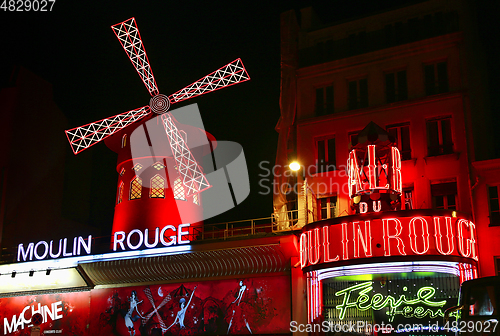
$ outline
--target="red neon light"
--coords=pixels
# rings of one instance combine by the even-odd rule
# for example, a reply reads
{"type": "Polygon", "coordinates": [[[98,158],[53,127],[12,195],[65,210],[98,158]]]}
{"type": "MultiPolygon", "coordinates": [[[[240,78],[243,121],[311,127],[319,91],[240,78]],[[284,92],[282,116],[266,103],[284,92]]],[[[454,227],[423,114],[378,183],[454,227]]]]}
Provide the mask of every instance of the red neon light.
{"type": "Polygon", "coordinates": [[[389,218],[387,219],[383,219],[383,226],[384,248],[384,256],[391,256],[390,245],[390,239],[397,239],[397,247],[400,255],[406,255],[404,241],[399,237],[402,231],[402,225],[399,219],[395,218],[389,218]],[[395,222],[395,226],[396,232],[393,236],[389,234],[389,221],[395,222]]]}
{"type": "Polygon", "coordinates": [[[152,110],[159,114],[167,112],[171,104],[249,80],[251,80],[240,58],[233,61],[190,85],[167,97],[160,94],[136,23],[134,17],[120,23],[111,26],[114,32],[151,96],[150,105],[79,127],[65,131],[73,151],[76,154],[88,148],[149,114],[152,110]]]}
{"type": "Polygon", "coordinates": [[[428,224],[426,220],[422,217],[413,217],[409,223],[410,231],[410,246],[413,252],[417,254],[426,254],[429,249],[429,241],[428,224]],[[416,235],[415,222],[420,221],[422,229],[422,234],[420,235],[416,235]],[[419,236],[423,239],[423,251],[419,251],[417,244],[417,240],[419,236]]]}
{"type": "Polygon", "coordinates": [[[348,250],[348,246],[347,227],[347,223],[342,223],[342,237],[343,255],[343,260],[345,260],[349,259],[348,250]]]}
{"type": "Polygon", "coordinates": [[[307,263],[307,232],[306,234],[305,232],[301,234],[299,239],[300,249],[300,260],[301,265],[302,269],[307,263]]]}
{"type": "Polygon", "coordinates": [[[475,225],[473,222],[462,219],[461,218],[457,223],[458,234],[457,232],[458,239],[458,245],[460,254],[465,257],[471,257],[477,261],[478,259],[475,248],[476,244],[475,237],[474,238],[475,225]],[[466,248],[464,248],[463,225],[465,224],[469,228],[470,234],[470,238],[466,239],[466,248]]]}
{"type": "Polygon", "coordinates": [[[316,271],[312,271],[307,274],[307,284],[308,290],[307,294],[308,308],[308,323],[312,323],[314,321],[321,315],[322,311],[322,288],[321,281],[318,279],[316,271]]]}
{"type": "Polygon", "coordinates": [[[110,136],[125,127],[147,116],[151,113],[149,106],[145,106],[140,108],[122,113],[117,115],[65,131],[65,132],[74,154],[77,154],[110,136]]]}
{"type": "Polygon", "coordinates": [[[195,159],[181,134],[175,125],[170,114],[162,114],[161,116],[165,131],[167,135],[173,153],[177,168],[177,171],[182,178],[182,182],[187,189],[186,198],[201,192],[211,187],[206,177],[203,173],[201,168],[195,159]]]}
{"type": "Polygon", "coordinates": [[[308,257],[309,263],[313,264],[317,264],[319,261],[321,256],[320,251],[320,245],[319,228],[316,228],[312,230],[307,232],[308,236],[307,237],[310,242],[308,252],[308,257]],[[315,237],[310,237],[313,235],[315,237]]]}
{"type": "Polygon", "coordinates": [[[349,154],[348,167],[348,178],[349,190],[349,194],[351,198],[358,192],[362,190],[361,179],[359,168],[356,155],[356,150],[353,149],[349,154]]]}
{"type": "Polygon", "coordinates": [[[378,187],[377,185],[376,166],[375,145],[369,145],[368,148],[368,161],[369,163],[368,168],[369,188],[370,189],[375,189],[378,187]]]}
{"type": "Polygon", "coordinates": [[[362,244],[365,257],[371,257],[372,253],[371,240],[372,240],[371,233],[370,221],[364,221],[365,226],[364,233],[362,233],[360,223],[358,222],[352,222],[353,227],[354,255],[355,259],[356,258],[360,257],[359,249],[362,244]]]}
{"type": "Polygon", "coordinates": [[[453,234],[451,217],[445,217],[446,230],[446,234],[448,250],[445,252],[443,248],[441,229],[440,221],[440,217],[434,217],[435,236],[436,248],[440,254],[447,255],[451,254],[454,250],[454,244],[453,240],[454,236],[453,234]]]}
{"type": "Polygon", "coordinates": [[[241,60],[239,58],[226,65],[173,94],[169,96],[169,100],[173,103],[176,103],[182,101],[207,93],[211,92],[246,81],[251,80],[241,60]]]}
{"type": "Polygon", "coordinates": [[[323,248],[324,254],[324,262],[334,262],[339,260],[339,255],[338,255],[334,258],[330,258],[330,247],[329,234],[328,229],[329,231],[329,226],[324,226],[323,229],[323,237],[324,241],[323,245],[324,249],[323,248]]]}
{"type": "Polygon", "coordinates": [[[126,53],[142,80],[152,97],[159,94],[158,89],[149,62],[139,31],[134,18],[133,17],[125,21],[111,26],[115,34],[119,40],[126,53]]]}
{"type": "Polygon", "coordinates": [[[402,194],[402,185],[401,164],[401,156],[399,151],[397,147],[392,147],[392,161],[393,177],[392,175],[393,181],[393,189],[398,192],[402,194]]]}
{"type": "Polygon", "coordinates": [[[359,258],[378,258],[396,256],[420,256],[427,255],[437,257],[441,256],[443,260],[449,260],[449,256],[478,260],[474,223],[456,217],[454,221],[451,216],[443,216],[425,215],[425,209],[422,215],[418,216],[383,218],[378,217],[372,218],[368,215],[353,216],[356,220],[348,221],[344,218],[340,219],[334,224],[306,228],[300,237],[300,254],[302,267],[326,263],[332,263],[359,258]],[[446,225],[446,233],[442,227],[446,225]],[[453,233],[458,232],[455,239],[453,233]],[[383,242],[383,248],[378,244],[383,242]],[[457,238],[457,244],[453,242],[457,238]]]}

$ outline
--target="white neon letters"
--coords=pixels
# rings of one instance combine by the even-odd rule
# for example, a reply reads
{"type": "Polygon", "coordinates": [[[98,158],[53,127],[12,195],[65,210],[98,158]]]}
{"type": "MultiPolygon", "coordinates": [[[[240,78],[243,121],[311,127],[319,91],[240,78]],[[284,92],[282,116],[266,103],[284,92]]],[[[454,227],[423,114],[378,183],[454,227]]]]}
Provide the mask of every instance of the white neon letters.
{"type": "Polygon", "coordinates": [[[141,248],[143,245],[147,248],[156,248],[160,243],[165,247],[182,244],[187,244],[191,242],[187,237],[189,234],[189,230],[183,230],[191,226],[189,223],[187,224],[181,224],[176,227],[172,225],[165,225],[162,229],[156,228],[154,232],[154,239],[151,238],[148,228],[143,232],[137,229],[132,230],[128,234],[123,231],[118,231],[114,233],[113,240],[113,251],[135,250],[141,248]],[[155,242],[150,243],[151,240],[155,242]]]}
{"type": "Polygon", "coordinates": [[[74,237],[72,243],[68,244],[68,239],[66,238],[59,240],[58,249],[57,253],[54,253],[54,241],[47,242],[45,241],[40,241],[36,243],[30,243],[25,247],[22,243],[18,245],[18,250],[17,261],[23,261],[42,260],[48,257],[51,259],[59,258],[61,256],[65,257],[74,256],[78,256],[82,254],[82,248],[88,256],[91,252],[92,237],[90,234],[86,240],[82,237],[74,237]]]}

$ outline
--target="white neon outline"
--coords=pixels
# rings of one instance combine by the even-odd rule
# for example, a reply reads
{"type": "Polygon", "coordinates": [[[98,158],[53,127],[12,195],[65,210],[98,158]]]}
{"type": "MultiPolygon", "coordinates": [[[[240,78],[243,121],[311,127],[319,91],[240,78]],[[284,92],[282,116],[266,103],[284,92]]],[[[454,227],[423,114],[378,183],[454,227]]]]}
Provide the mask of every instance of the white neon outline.
{"type": "Polygon", "coordinates": [[[416,216],[411,219],[409,223],[410,239],[410,247],[414,253],[419,255],[426,254],[429,250],[429,236],[428,223],[426,219],[422,217],[416,216]],[[422,231],[423,231],[421,236],[417,236],[415,226],[415,221],[420,220],[422,227],[422,231]],[[423,253],[418,250],[417,238],[422,236],[423,240],[423,244],[424,248],[423,253]]]}
{"type": "Polygon", "coordinates": [[[402,224],[400,220],[396,218],[388,218],[382,219],[383,225],[384,252],[384,256],[391,256],[390,247],[390,243],[389,239],[397,239],[397,246],[398,250],[401,255],[406,255],[404,242],[400,237],[402,230],[402,224]],[[389,221],[393,221],[396,222],[396,235],[389,235],[389,221]]]}
{"type": "Polygon", "coordinates": [[[115,34],[146,87],[152,96],[158,95],[158,90],[148,58],[134,17],[133,17],[125,21],[111,26],[115,34]]]}
{"type": "Polygon", "coordinates": [[[433,220],[434,220],[435,235],[436,248],[439,253],[443,255],[449,255],[453,253],[455,249],[454,242],[454,238],[452,224],[451,217],[445,217],[446,230],[446,234],[448,247],[448,251],[444,253],[443,247],[441,230],[440,221],[440,217],[435,216],[433,220]]]}
{"type": "Polygon", "coordinates": [[[360,222],[352,222],[353,230],[354,254],[354,258],[359,258],[361,255],[359,251],[360,246],[362,245],[365,257],[372,257],[372,243],[371,228],[370,221],[364,221],[365,226],[364,235],[361,230],[360,222]],[[361,245],[360,243],[361,240],[361,245]]]}

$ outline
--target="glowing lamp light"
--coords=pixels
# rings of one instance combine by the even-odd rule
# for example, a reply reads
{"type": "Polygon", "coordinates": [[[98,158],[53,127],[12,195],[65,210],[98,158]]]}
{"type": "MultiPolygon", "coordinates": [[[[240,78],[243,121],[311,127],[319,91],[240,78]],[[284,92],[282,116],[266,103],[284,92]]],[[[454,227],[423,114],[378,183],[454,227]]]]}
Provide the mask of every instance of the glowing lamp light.
{"type": "Polygon", "coordinates": [[[297,161],[293,161],[293,162],[289,164],[289,166],[292,171],[296,171],[300,170],[300,165],[297,161]]]}

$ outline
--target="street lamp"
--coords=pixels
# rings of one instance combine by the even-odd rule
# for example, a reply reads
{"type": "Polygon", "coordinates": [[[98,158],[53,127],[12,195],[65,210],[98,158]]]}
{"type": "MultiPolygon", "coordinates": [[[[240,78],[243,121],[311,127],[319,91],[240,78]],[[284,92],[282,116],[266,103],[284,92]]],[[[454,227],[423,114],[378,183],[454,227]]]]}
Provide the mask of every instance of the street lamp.
{"type": "Polygon", "coordinates": [[[289,166],[292,171],[296,171],[300,170],[300,164],[296,161],[294,161],[290,163],[289,166]]]}

